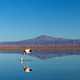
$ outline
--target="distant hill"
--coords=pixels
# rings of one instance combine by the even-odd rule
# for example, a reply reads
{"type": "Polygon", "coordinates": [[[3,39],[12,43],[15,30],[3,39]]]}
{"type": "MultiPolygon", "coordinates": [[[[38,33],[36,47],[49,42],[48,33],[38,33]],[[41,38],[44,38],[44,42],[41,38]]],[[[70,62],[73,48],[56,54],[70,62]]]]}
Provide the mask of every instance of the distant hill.
{"type": "Polygon", "coordinates": [[[10,42],[1,42],[0,45],[6,45],[4,44],[9,45],[14,45],[12,44],[19,45],[53,45],[56,44],[54,45],[61,44],[80,44],[80,40],[78,39],[79,40],[75,39],[77,40],[67,39],[61,38],[49,36],[47,35],[40,35],[40,36],[30,39],[18,41],[10,42]]]}

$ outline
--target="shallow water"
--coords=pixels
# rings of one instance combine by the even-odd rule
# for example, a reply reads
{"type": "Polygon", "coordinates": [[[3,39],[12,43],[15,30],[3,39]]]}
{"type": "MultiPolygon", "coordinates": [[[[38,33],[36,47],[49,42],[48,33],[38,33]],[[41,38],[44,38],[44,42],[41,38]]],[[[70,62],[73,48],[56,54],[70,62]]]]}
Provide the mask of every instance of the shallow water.
{"type": "MultiPolygon", "coordinates": [[[[63,56],[59,56],[53,57],[55,56],[48,58],[48,57],[45,59],[41,58],[41,57],[39,58],[34,55],[35,56],[29,56],[27,55],[23,58],[25,59],[23,64],[20,63],[20,57],[23,57],[23,55],[11,53],[12,54],[8,53],[10,54],[7,53],[7,54],[0,53],[0,80],[80,80],[80,55],[71,55],[63,56]],[[33,69],[32,72],[28,73],[25,73],[23,69],[24,63],[26,65],[27,65],[33,69]]],[[[51,56],[53,55],[48,55],[51,56]]]]}

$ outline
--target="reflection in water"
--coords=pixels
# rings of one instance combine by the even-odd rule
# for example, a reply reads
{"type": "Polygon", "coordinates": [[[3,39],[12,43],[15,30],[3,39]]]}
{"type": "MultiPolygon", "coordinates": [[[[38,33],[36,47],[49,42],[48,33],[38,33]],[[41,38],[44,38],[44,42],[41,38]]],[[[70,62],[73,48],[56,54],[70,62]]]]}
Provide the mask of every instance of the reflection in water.
{"type": "Polygon", "coordinates": [[[56,53],[58,52],[47,53],[33,52],[33,53],[29,55],[31,56],[26,55],[26,56],[20,54],[24,54],[22,53],[5,53],[7,54],[1,53],[0,56],[0,80],[80,80],[80,57],[79,55],[75,55],[75,54],[80,54],[80,52],[75,52],[71,53],[73,52],[66,53],[68,52],[60,53],[62,52],[58,53],[60,52],[56,53]],[[24,67],[25,67],[27,66],[33,69],[33,71],[28,73],[26,71],[25,73],[24,67]],[[65,55],[70,53],[71,55],[74,54],[74,55],[75,56],[69,56],[57,57],[59,55],[57,54],[62,55],[60,54],[65,55]],[[21,61],[23,61],[22,64],[20,64],[21,60],[20,60],[21,58],[21,56],[23,60],[21,61]],[[45,57],[46,60],[45,61],[43,57],[45,57]],[[57,58],[55,58],[56,55],[57,58]],[[36,57],[39,56],[41,57],[36,57]],[[32,57],[33,56],[35,57],[32,57]]]}
{"type": "MultiPolygon", "coordinates": [[[[27,55],[33,56],[37,58],[42,60],[46,60],[53,57],[63,56],[68,55],[80,54],[80,52],[76,51],[76,52],[69,51],[67,52],[50,52],[52,53],[44,52],[33,52],[33,54],[29,54],[27,55]]],[[[24,56],[20,57],[20,63],[22,64],[24,72],[31,72],[33,70],[24,62],[32,61],[30,60],[25,59],[26,55],[22,55],[24,56]]]]}
{"type": "MultiPolygon", "coordinates": [[[[24,72],[31,72],[32,70],[29,66],[25,64],[25,62],[24,57],[21,57],[20,60],[21,65],[22,64],[24,72]]],[[[26,61],[27,61],[27,60],[26,59],[26,61]]]]}
{"type": "Polygon", "coordinates": [[[24,66],[24,72],[31,72],[32,70],[30,67],[26,66],[24,66]]]}
{"type": "MultiPolygon", "coordinates": [[[[34,51],[32,51],[31,49],[30,54],[26,54],[34,57],[35,57],[42,60],[49,59],[49,58],[62,56],[69,55],[80,55],[80,51],[70,51],[72,50],[68,51],[56,51],[48,52],[34,51]],[[32,53],[32,54],[31,55],[31,53],[32,53]]],[[[24,54],[24,51],[20,51],[18,50],[16,51],[5,51],[7,52],[3,51],[0,51],[0,53],[4,53],[7,54],[12,53],[15,54],[13,53],[17,54],[15,53],[20,54],[24,54]]],[[[22,55],[25,56],[27,55],[22,55]]],[[[28,50],[27,49],[27,51],[28,51],[28,50]]],[[[30,61],[31,61],[31,60],[30,59],[30,61]]]]}
{"type": "Polygon", "coordinates": [[[80,55],[80,51],[64,51],[62,52],[56,51],[54,52],[33,52],[33,54],[29,54],[29,55],[37,58],[42,60],[46,60],[50,58],[63,56],[70,55],[80,55]]]}

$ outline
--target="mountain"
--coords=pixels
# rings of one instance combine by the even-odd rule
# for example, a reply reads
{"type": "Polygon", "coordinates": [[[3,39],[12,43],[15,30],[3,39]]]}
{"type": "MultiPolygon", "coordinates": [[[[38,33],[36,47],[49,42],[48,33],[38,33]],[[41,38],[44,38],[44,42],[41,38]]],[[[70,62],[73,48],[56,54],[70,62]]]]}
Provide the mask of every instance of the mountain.
{"type": "Polygon", "coordinates": [[[20,44],[28,44],[32,45],[30,44],[36,45],[40,45],[53,44],[56,42],[54,41],[61,40],[63,39],[59,38],[58,38],[50,36],[45,35],[41,35],[32,39],[25,40],[17,42],[20,44]]]}
{"type": "Polygon", "coordinates": [[[12,44],[19,45],[48,45],[61,44],[80,44],[80,40],[79,39],[77,40],[78,39],[73,40],[71,39],[67,39],[55,37],[50,36],[46,35],[40,35],[40,36],[30,39],[18,41],[10,42],[1,42],[0,45],[6,45],[4,44],[10,45],[14,45],[12,44]]]}
{"type": "Polygon", "coordinates": [[[61,44],[74,44],[72,43],[76,44],[80,44],[80,40],[78,39],[72,39],[74,40],[70,39],[66,39],[58,37],[54,37],[46,35],[41,35],[32,39],[24,40],[16,42],[16,44],[20,44],[24,45],[28,44],[29,45],[48,45],[61,44]]]}

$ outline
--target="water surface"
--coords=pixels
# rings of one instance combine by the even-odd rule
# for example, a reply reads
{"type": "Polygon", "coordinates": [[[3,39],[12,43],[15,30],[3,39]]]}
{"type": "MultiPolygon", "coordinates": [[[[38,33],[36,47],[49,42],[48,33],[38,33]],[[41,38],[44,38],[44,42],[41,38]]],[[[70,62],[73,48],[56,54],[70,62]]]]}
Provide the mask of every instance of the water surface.
{"type": "Polygon", "coordinates": [[[8,54],[8,53],[6,54],[0,53],[0,80],[80,80],[80,55],[72,55],[62,56],[50,57],[51,56],[52,56],[50,53],[49,57],[50,58],[43,59],[44,57],[42,58],[41,56],[39,59],[40,54],[37,58],[34,54],[34,56],[29,56],[27,55],[23,58],[25,58],[24,64],[28,65],[29,66],[33,69],[33,71],[29,73],[25,73],[23,69],[23,64],[20,63],[20,57],[24,56],[23,55],[15,53],[8,54]]]}

